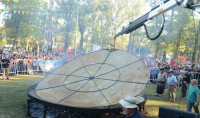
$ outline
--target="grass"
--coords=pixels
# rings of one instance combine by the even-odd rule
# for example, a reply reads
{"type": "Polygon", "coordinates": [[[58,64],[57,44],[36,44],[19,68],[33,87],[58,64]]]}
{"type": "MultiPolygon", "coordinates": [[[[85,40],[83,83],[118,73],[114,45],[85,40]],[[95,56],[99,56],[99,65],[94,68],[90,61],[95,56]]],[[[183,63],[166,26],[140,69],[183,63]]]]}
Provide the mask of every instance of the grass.
{"type": "MultiPolygon", "coordinates": [[[[27,93],[27,88],[31,85],[40,81],[44,76],[45,75],[34,75],[28,76],[24,75],[20,75],[18,76],[10,77],[10,80],[0,80],[0,118],[29,118],[25,116],[26,112],[26,107],[27,93]]],[[[186,99],[181,99],[180,105],[179,105],[179,101],[181,92],[181,87],[178,87],[176,93],[177,94],[176,101],[175,103],[168,102],[166,101],[167,97],[167,89],[164,93],[164,95],[163,97],[159,97],[155,96],[156,86],[155,84],[148,84],[145,90],[145,92],[147,95],[148,99],[146,105],[146,109],[148,113],[143,116],[146,118],[157,118],[158,114],[159,106],[165,106],[174,108],[178,109],[178,105],[180,110],[186,110],[186,99]]]]}
{"type": "Polygon", "coordinates": [[[25,108],[26,110],[27,92],[27,88],[31,85],[39,81],[40,79],[44,77],[44,75],[37,75],[31,76],[22,75],[18,76],[10,77],[10,80],[0,80],[0,118],[29,118],[25,116],[26,113],[25,108]]]}
{"type": "MultiPolygon", "coordinates": [[[[176,101],[174,103],[166,101],[167,99],[167,90],[164,91],[164,95],[161,97],[159,97],[155,96],[156,90],[156,84],[148,84],[146,88],[145,87],[145,92],[147,95],[146,109],[148,113],[149,114],[144,115],[145,118],[157,118],[158,116],[159,106],[162,106],[169,107],[177,109],[184,110],[186,111],[186,103],[187,99],[180,99],[181,93],[181,87],[178,87],[176,90],[176,101]],[[180,100],[180,105],[179,103],[180,100]]],[[[193,112],[194,112],[193,108],[192,111],[193,112]]]]}

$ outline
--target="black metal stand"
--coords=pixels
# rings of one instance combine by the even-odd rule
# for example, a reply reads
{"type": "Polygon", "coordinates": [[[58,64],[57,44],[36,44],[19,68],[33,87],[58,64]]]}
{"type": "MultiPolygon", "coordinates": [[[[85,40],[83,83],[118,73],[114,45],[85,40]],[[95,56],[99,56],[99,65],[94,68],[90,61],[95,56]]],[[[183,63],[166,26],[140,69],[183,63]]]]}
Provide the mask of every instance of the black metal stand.
{"type": "Polygon", "coordinates": [[[29,111],[30,107],[30,103],[33,101],[29,99],[27,99],[27,102],[26,113],[27,116],[30,116],[30,109],[29,111]]]}
{"type": "Polygon", "coordinates": [[[44,105],[43,117],[44,118],[46,118],[46,111],[47,107],[45,106],[44,105]]]}
{"type": "Polygon", "coordinates": [[[71,113],[69,111],[68,118],[72,118],[71,113]]]}

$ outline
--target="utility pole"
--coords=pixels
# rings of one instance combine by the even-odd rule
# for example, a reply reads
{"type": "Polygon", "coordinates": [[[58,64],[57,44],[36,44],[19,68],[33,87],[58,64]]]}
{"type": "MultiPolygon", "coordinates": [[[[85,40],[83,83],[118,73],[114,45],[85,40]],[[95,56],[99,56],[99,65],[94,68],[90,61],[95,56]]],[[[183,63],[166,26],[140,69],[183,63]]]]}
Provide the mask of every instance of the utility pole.
{"type": "Polygon", "coordinates": [[[139,56],[140,56],[141,44],[142,41],[140,41],[139,50],[139,56]]]}
{"type": "MultiPolygon", "coordinates": [[[[128,51],[131,52],[132,48],[132,31],[129,36],[128,51]]],[[[132,12],[132,22],[133,20],[133,10],[132,12]]]]}
{"type": "MultiPolygon", "coordinates": [[[[28,30],[28,35],[27,42],[26,51],[28,51],[28,47],[30,35],[30,28],[28,30]]],[[[31,28],[32,24],[30,20],[29,25],[31,28]]]]}
{"type": "Polygon", "coordinates": [[[77,40],[78,28],[78,17],[79,9],[78,0],[77,1],[77,20],[76,33],[75,46],[75,56],[76,58],[77,48],[77,40]]]}
{"type": "Polygon", "coordinates": [[[27,44],[26,51],[28,51],[28,47],[29,39],[29,34],[28,32],[27,44]]]}
{"type": "Polygon", "coordinates": [[[102,36],[102,21],[103,19],[101,14],[101,51],[103,49],[102,46],[102,39],[103,41],[102,36]]]}

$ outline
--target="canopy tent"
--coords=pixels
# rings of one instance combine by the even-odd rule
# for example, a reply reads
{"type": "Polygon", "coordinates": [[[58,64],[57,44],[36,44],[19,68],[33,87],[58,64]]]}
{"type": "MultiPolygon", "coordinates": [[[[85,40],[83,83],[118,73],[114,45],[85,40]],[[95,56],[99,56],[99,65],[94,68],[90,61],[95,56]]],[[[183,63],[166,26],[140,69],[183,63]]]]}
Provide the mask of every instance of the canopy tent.
{"type": "MultiPolygon", "coordinates": [[[[74,51],[68,48],[67,49],[67,53],[70,54],[74,55],[74,51]]],[[[64,45],[63,47],[57,50],[59,52],[63,52],[64,50],[64,45]]]]}
{"type": "Polygon", "coordinates": [[[181,62],[186,63],[187,61],[188,60],[184,57],[182,56],[179,56],[178,61],[179,62],[181,62]]]}

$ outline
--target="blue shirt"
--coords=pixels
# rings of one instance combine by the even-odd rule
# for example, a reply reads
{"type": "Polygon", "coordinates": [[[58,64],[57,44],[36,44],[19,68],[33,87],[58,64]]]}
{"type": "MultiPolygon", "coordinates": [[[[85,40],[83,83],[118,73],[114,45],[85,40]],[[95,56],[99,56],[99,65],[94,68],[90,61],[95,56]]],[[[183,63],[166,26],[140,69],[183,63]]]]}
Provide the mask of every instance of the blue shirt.
{"type": "Polygon", "coordinates": [[[167,79],[167,85],[175,85],[175,83],[177,83],[176,77],[172,75],[171,77],[170,75],[167,79]]]}
{"type": "Polygon", "coordinates": [[[138,110],[130,116],[126,116],[126,118],[143,118],[143,117],[139,110],[138,110]]]}
{"type": "Polygon", "coordinates": [[[5,55],[9,55],[9,52],[7,51],[6,50],[5,55]]]}

